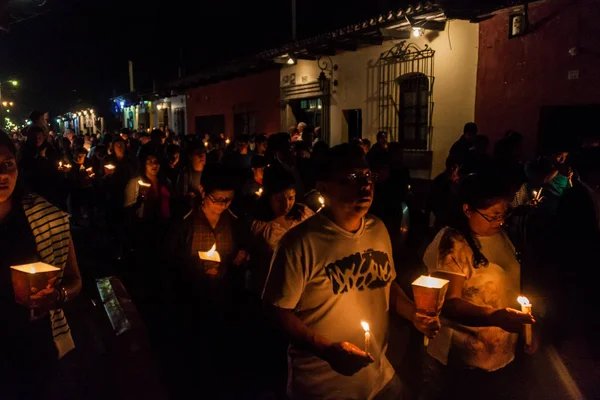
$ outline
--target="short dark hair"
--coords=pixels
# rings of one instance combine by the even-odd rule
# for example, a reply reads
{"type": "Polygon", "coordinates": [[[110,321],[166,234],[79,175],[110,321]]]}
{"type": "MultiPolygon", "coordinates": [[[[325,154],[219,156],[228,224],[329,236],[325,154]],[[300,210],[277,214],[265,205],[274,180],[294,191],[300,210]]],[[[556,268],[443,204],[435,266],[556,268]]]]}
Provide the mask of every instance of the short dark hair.
{"type": "Polygon", "coordinates": [[[337,172],[341,171],[350,170],[357,168],[361,169],[369,167],[365,158],[364,152],[360,147],[351,145],[348,143],[344,143],[331,148],[324,157],[320,166],[321,175],[317,180],[324,181],[328,181],[334,178],[337,172]]]}
{"type": "Polygon", "coordinates": [[[251,158],[251,167],[254,168],[264,168],[268,166],[268,161],[265,156],[257,155],[256,155],[251,158]]]}
{"type": "Polygon", "coordinates": [[[176,153],[180,153],[181,151],[180,147],[177,145],[173,144],[169,144],[166,148],[165,150],[165,154],[168,156],[172,155],[176,153]]]}
{"type": "Polygon", "coordinates": [[[387,132],[383,131],[379,131],[376,136],[376,139],[379,140],[383,135],[387,135],[387,132]]]}
{"type": "Polygon", "coordinates": [[[206,195],[217,190],[235,190],[237,184],[235,177],[234,172],[231,168],[219,163],[212,164],[207,164],[205,167],[201,177],[201,183],[206,195]]]}
{"type": "Polygon", "coordinates": [[[187,150],[188,155],[191,156],[194,152],[198,151],[203,154],[204,153],[206,153],[206,147],[203,141],[196,139],[194,140],[189,142],[186,150],[187,150]]]}
{"type": "Polygon", "coordinates": [[[43,115],[44,114],[39,111],[35,110],[29,114],[29,118],[31,121],[35,121],[40,119],[43,115]]]}
{"type": "Polygon", "coordinates": [[[255,136],[255,144],[267,143],[268,139],[266,135],[262,134],[255,136]]]}
{"type": "Polygon", "coordinates": [[[74,150],[74,154],[77,155],[83,154],[87,154],[89,152],[83,147],[78,147],[74,150]]]}
{"type": "Polygon", "coordinates": [[[295,188],[296,186],[296,181],[293,175],[282,167],[279,163],[273,163],[272,165],[265,169],[263,180],[263,186],[266,194],[271,195],[276,194],[288,189],[295,188]]]}
{"type": "Polygon", "coordinates": [[[477,125],[473,122],[469,122],[465,124],[463,131],[464,134],[471,134],[475,135],[478,133],[478,129],[477,125]]]}

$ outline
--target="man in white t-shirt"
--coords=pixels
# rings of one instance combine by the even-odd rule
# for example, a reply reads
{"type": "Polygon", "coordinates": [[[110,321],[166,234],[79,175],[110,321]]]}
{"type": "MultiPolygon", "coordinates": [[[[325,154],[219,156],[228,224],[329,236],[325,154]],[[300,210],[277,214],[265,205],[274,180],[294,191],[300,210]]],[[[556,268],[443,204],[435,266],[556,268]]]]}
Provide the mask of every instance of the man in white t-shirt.
{"type": "Polygon", "coordinates": [[[402,386],[386,356],[389,306],[406,318],[414,322],[415,326],[429,336],[434,336],[439,328],[439,320],[416,314],[414,305],[394,281],[396,276],[388,232],[380,220],[367,214],[373,198],[373,179],[360,148],[346,144],[331,149],[321,170],[322,176],[317,188],[326,198],[327,206],[324,210],[291,230],[282,238],[276,251],[262,296],[273,319],[290,340],[288,355],[289,362],[288,393],[292,399],[402,399],[402,386]],[[370,338],[367,350],[363,322],[369,323],[370,338]]]}

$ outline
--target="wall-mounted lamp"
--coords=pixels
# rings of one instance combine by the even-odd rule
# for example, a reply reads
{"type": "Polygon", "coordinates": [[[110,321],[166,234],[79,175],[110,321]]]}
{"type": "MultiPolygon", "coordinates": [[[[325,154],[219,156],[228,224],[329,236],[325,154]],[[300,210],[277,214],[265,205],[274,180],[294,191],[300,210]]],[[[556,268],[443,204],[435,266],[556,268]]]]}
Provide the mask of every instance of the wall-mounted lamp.
{"type": "Polygon", "coordinates": [[[287,58],[286,64],[291,65],[292,65],[296,64],[296,60],[292,57],[291,56],[287,58]]]}
{"type": "MultiPolygon", "coordinates": [[[[325,92],[329,92],[329,86],[330,82],[333,78],[333,72],[338,70],[338,65],[333,63],[333,60],[328,56],[321,56],[317,61],[318,66],[321,71],[318,77],[319,87],[320,91],[325,92]],[[327,75],[326,70],[329,74],[329,79],[327,75]]],[[[333,85],[338,87],[338,81],[333,79],[333,85]]]]}

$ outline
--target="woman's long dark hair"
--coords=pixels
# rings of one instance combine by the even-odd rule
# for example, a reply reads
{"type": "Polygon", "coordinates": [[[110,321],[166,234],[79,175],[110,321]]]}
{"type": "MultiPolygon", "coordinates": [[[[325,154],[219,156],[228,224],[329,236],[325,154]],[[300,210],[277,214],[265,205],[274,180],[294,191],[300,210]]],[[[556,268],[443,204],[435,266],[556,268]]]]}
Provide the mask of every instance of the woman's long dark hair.
{"type": "MultiPolygon", "coordinates": [[[[296,183],[293,175],[287,171],[275,161],[269,167],[265,168],[263,183],[264,193],[257,202],[254,217],[259,220],[267,222],[272,221],[275,217],[269,203],[270,198],[289,189],[296,189],[296,183]]],[[[302,206],[296,203],[288,213],[287,217],[298,220],[302,217],[302,206]]]]}
{"type": "MultiPolygon", "coordinates": [[[[467,204],[471,209],[487,209],[502,200],[508,200],[510,196],[505,181],[494,172],[486,172],[488,173],[472,174],[467,176],[461,181],[459,189],[459,197],[461,205],[467,204]]],[[[453,222],[450,227],[458,231],[465,239],[473,253],[473,264],[474,268],[485,267],[490,263],[481,251],[480,244],[472,232],[468,223],[468,219],[462,210],[460,210],[460,217],[456,218],[453,222]]]]}

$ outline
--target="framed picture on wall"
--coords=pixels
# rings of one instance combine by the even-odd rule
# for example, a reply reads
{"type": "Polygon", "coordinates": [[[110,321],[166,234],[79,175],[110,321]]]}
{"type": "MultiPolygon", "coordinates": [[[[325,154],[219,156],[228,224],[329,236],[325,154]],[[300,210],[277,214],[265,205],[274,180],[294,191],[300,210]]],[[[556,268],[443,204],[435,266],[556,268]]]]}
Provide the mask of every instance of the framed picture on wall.
{"type": "Polygon", "coordinates": [[[525,14],[513,14],[509,16],[509,40],[524,35],[527,28],[527,19],[525,14]]]}

